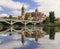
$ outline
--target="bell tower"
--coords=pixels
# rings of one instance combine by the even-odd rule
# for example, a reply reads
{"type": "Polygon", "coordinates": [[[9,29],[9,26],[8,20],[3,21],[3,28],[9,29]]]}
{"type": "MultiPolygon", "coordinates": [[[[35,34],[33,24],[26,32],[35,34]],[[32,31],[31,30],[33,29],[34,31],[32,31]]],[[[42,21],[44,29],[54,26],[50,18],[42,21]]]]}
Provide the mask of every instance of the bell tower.
{"type": "Polygon", "coordinates": [[[25,11],[24,4],[21,9],[21,16],[25,16],[25,11]]]}
{"type": "Polygon", "coordinates": [[[38,9],[35,9],[35,20],[38,20],[38,9]]]}
{"type": "Polygon", "coordinates": [[[38,9],[35,9],[35,13],[38,13],[38,9]]]}
{"type": "Polygon", "coordinates": [[[25,18],[25,11],[24,4],[21,9],[21,19],[24,20],[25,18]]]}

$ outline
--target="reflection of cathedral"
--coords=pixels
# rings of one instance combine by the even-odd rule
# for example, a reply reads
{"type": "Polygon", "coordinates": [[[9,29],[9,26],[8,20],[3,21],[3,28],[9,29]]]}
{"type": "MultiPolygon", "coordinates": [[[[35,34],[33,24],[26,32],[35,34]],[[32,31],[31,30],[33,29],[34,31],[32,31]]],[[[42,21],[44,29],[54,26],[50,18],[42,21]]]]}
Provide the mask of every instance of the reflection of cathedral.
{"type": "Polygon", "coordinates": [[[22,6],[21,11],[21,17],[20,15],[19,19],[23,20],[27,17],[28,20],[38,20],[42,21],[46,19],[46,15],[45,15],[42,13],[37,10],[39,9],[35,9],[35,12],[32,12],[26,13],[24,6],[22,6]]]}

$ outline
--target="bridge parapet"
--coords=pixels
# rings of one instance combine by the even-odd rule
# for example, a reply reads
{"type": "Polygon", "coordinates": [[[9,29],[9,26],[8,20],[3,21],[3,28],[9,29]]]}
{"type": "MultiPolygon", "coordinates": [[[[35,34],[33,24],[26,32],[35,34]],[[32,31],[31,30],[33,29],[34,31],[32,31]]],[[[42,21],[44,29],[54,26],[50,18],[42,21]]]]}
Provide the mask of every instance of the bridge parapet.
{"type": "Polygon", "coordinates": [[[5,22],[9,24],[11,24],[10,20],[11,22],[12,20],[12,24],[19,22],[23,24],[27,23],[25,24],[32,23],[40,23],[42,21],[38,21],[30,20],[23,20],[11,19],[0,19],[0,21],[5,22]]]}

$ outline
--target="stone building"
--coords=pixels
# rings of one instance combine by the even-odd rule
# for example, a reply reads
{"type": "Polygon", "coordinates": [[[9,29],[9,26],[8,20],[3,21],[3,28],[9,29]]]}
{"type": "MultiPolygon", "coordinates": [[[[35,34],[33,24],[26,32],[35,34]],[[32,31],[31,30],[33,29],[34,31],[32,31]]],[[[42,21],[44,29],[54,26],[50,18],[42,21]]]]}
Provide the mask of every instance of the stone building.
{"type": "Polygon", "coordinates": [[[38,11],[38,9],[35,9],[35,12],[29,12],[29,13],[25,11],[24,5],[23,7],[22,5],[21,12],[21,16],[18,18],[21,20],[25,20],[25,17],[28,16],[27,19],[29,20],[33,20],[38,21],[39,20],[41,22],[46,19],[46,15],[44,15],[44,13],[38,11]]]}

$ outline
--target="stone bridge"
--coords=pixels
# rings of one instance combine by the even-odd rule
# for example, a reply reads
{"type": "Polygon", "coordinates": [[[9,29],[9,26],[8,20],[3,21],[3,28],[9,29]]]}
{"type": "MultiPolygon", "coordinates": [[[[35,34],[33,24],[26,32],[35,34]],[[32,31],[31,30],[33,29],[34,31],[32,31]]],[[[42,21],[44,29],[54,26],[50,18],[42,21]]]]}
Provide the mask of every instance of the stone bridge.
{"type": "MultiPolygon", "coordinates": [[[[16,23],[21,23],[18,25],[23,24],[24,24],[25,27],[23,28],[26,29],[30,30],[25,26],[29,23],[34,24],[34,25],[38,23],[41,23],[41,21],[36,21],[24,20],[12,19],[2,19],[1,17],[0,22],[1,23],[4,25],[2,26],[7,28],[8,29],[2,32],[9,32],[9,29],[12,33],[13,30],[17,32],[17,30],[16,30],[11,26],[16,23]]],[[[22,30],[19,30],[20,33],[22,30]]]]}
{"type": "Polygon", "coordinates": [[[23,24],[34,23],[41,23],[41,21],[34,21],[28,20],[24,20],[12,19],[0,19],[0,23],[1,22],[8,24],[13,24],[19,22],[23,24]]]}

